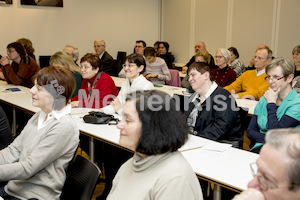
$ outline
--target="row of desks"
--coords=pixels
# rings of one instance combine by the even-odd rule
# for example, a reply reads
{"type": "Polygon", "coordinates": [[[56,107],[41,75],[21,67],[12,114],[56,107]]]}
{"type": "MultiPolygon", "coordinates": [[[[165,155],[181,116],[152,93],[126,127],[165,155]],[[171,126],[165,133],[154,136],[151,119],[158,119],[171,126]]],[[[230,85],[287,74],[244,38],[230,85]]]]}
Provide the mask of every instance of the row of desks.
{"type": "MultiPolygon", "coordinates": [[[[220,199],[220,186],[225,187],[238,192],[247,189],[247,183],[251,180],[252,176],[250,169],[249,164],[256,161],[259,155],[227,146],[214,141],[191,135],[190,134],[189,139],[185,145],[179,149],[190,164],[199,178],[210,181],[217,184],[215,192],[215,199],[220,199]]],[[[99,140],[122,149],[128,150],[126,148],[119,145],[119,131],[116,127],[116,125],[97,125],[84,123],[82,117],[93,109],[85,108],[72,108],[72,112],[71,114],[76,122],[81,133],[90,137],[90,156],[92,161],[94,157],[94,139],[99,140]]],[[[33,107],[31,103],[31,95],[28,88],[10,85],[3,81],[0,81],[0,101],[19,109],[34,113],[40,110],[39,108],[33,107]],[[21,89],[21,92],[11,92],[7,93],[1,91],[11,87],[17,87],[21,89]]],[[[185,91],[185,89],[168,86],[162,86],[154,89],[157,89],[166,92],[172,96],[175,94],[183,95],[182,91],[185,91]]],[[[117,77],[112,77],[119,88],[125,80],[117,77]]],[[[245,101],[240,101],[240,105],[242,103],[253,106],[253,105],[245,101]]]]}

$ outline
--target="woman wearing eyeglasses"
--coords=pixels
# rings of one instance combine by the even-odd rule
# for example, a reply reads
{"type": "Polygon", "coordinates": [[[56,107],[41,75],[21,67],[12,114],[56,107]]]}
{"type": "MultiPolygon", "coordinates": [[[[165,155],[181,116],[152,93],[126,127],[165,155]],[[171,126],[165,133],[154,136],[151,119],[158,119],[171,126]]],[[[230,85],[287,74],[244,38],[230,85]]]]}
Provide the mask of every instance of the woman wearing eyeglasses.
{"type": "Polygon", "coordinates": [[[118,91],[113,80],[109,75],[102,71],[102,63],[97,54],[89,53],[82,57],[80,63],[81,67],[81,73],[83,78],[81,86],[77,96],[73,97],[71,103],[72,107],[84,107],[101,108],[111,102],[113,98],[118,95],[118,91]]]}
{"type": "Polygon", "coordinates": [[[146,63],[142,55],[134,53],[126,57],[125,62],[123,65],[124,73],[125,71],[126,80],[123,84],[120,91],[118,96],[117,97],[109,106],[104,107],[99,111],[103,111],[107,114],[112,114],[117,113],[122,116],[123,106],[125,103],[125,99],[127,94],[138,91],[143,90],[143,91],[148,90],[153,90],[154,88],[153,84],[149,81],[142,75],[145,70],[146,63]]]}
{"type": "Polygon", "coordinates": [[[213,68],[214,80],[220,87],[224,87],[230,84],[235,81],[236,77],[236,72],[227,65],[231,57],[230,51],[224,48],[219,48],[217,52],[216,53],[215,59],[216,61],[216,66],[217,64],[218,68],[213,68]]]}
{"type": "Polygon", "coordinates": [[[300,95],[292,88],[291,83],[293,79],[294,75],[295,67],[291,60],[284,58],[280,58],[272,61],[266,68],[267,80],[269,84],[269,88],[260,99],[254,110],[254,114],[249,125],[247,132],[248,137],[253,141],[250,145],[252,151],[258,154],[265,141],[265,135],[268,130],[282,128],[296,127],[300,125],[300,95]]]}

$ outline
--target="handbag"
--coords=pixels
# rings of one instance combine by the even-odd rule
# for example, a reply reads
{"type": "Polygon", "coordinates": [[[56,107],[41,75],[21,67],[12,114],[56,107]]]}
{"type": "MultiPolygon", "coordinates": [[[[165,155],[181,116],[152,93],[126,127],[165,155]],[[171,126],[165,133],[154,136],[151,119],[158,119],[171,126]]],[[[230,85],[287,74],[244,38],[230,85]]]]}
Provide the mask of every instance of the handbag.
{"type": "Polygon", "coordinates": [[[102,112],[92,111],[91,112],[83,117],[83,119],[85,123],[98,124],[107,124],[111,125],[116,124],[119,122],[119,119],[116,118],[112,115],[106,114],[102,112]],[[113,121],[116,123],[111,123],[111,121],[113,121]]]}

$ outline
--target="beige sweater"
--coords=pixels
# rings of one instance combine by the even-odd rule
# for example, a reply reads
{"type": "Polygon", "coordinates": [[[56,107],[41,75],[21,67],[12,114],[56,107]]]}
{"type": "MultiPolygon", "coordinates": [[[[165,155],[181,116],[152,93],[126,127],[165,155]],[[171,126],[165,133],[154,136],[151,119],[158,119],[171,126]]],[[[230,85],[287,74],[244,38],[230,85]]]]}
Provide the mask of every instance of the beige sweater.
{"type": "Polygon", "coordinates": [[[122,165],[113,181],[113,186],[107,200],[118,200],[122,199],[139,200],[180,200],[184,199],[189,200],[202,200],[203,198],[201,189],[197,177],[188,163],[179,151],[171,153],[167,153],[159,155],[149,156],[143,159],[136,154],[130,159],[122,165]]]}

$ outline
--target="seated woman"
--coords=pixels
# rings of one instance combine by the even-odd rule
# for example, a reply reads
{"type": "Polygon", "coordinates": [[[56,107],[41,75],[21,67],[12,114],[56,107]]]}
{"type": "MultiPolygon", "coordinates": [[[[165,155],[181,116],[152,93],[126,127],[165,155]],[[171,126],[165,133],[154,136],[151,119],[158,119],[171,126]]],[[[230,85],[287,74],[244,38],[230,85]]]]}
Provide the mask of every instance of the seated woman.
{"type": "Polygon", "coordinates": [[[81,87],[77,96],[73,97],[71,103],[72,107],[78,107],[101,108],[109,104],[112,100],[112,99],[118,95],[118,91],[113,80],[109,75],[102,71],[102,63],[97,54],[89,53],[82,57],[80,62],[81,68],[81,72],[83,79],[81,87]]]}
{"type": "Polygon", "coordinates": [[[152,47],[146,47],[144,50],[144,54],[146,61],[146,78],[150,80],[152,83],[161,84],[165,84],[165,81],[170,81],[171,79],[171,77],[170,72],[166,63],[162,58],[156,57],[155,49],[152,47]]]}
{"type": "Polygon", "coordinates": [[[175,59],[174,55],[172,55],[169,51],[169,44],[166,42],[159,42],[158,45],[158,54],[157,56],[165,60],[166,63],[169,69],[173,68],[173,63],[175,59]]]}
{"type": "Polygon", "coordinates": [[[294,77],[300,76],[300,45],[296,45],[298,46],[294,47],[293,52],[292,50],[293,60],[296,68],[295,71],[295,75],[294,77]]]}
{"type": "Polygon", "coordinates": [[[254,114],[250,122],[247,132],[248,137],[252,140],[251,147],[252,147],[251,151],[258,153],[265,142],[265,135],[268,130],[282,128],[296,127],[300,125],[300,95],[291,87],[291,83],[293,79],[294,75],[295,67],[291,60],[284,58],[280,58],[278,59],[274,59],[266,68],[267,80],[269,84],[269,89],[265,93],[260,99],[254,110],[254,114]]]}
{"type": "Polygon", "coordinates": [[[241,120],[235,100],[228,91],[218,86],[213,80],[211,68],[209,67],[207,63],[199,62],[195,62],[190,66],[188,71],[190,84],[195,92],[189,99],[189,107],[185,114],[186,115],[188,124],[193,134],[199,136],[213,140],[232,144],[235,147],[242,148],[243,138],[243,132],[241,126],[241,120]]]}
{"type": "Polygon", "coordinates": [[[123,65],[124,73],[125,71],[126,80],[122,85],[119,94],[110,105],[109,105],[99,110],[108,114],[112,114],[117,113],[122,116],[122,113],[125,102],[126,95],[130,93],[142,90],[142,91],[155,89],[154,88],[153,84],[149,81],[142,75],[145,69],[146,64],[144,59],[142,55],[134,53],[128,56],[127,56],[125,60],[125,64],[123,65]]]}
{"type": "Polygon", "coordinates": [[[231,57],[228,63],[229,66],[234,70],[236,74],[236,78],[240,76],[242,73],[246,71],[246,69],[244,65],[238,58],[239,58],[239,54],[236,48],[234,47],[230,47],[228,50],[230,51],[231,57]]]}
{"type": "Polygon", "coordinates": [[[235,81],[236,77],[236,73],[226,64],[230,61],[231,55],[229,51],[227,49],[223,48],[219,48],[217,52],[216,53],[215,60],[216,58],[216,66],[217,64],[218,68],[213,68],[214,80],[220,87],[224,87],[230,84],[235,81]]]}
{"type": "Polygon", "coordinates": [[[61,66],[65,67],[71,71],[75,77],[76,85],[72,98],[78,95],[78,92],[81,87],[82,82],[82,78],[80,70],[73,60],[72,59],[68,54],[62,51],[59,51],[52,55],[49,62],[51,66],[55,66],[56,67],[61,66]]]}
{"type": "Polygon", "coordinates": [[[132,95],[128,95],[124,108],[122,119],[117,126],[120,130],[120,137],[119,144],[134,151],[134,156],[122,165],[118,171],[114,179],[112,188],[106,200],[111,200],[128,199],[133,200],[150,199],[154,200],[161,199],[165,199],[180,200],[184,199],[195,200],[202,200],[203,198],[199,182],[192,168],[178,150],[187,140],[189,131],[183,115],[176,110],[175,100],[165,93],[155,90],[144,92],[138,92],[132,95]]]}
{"type": "Polygon", "coordinates": [[[30,40],[26,38],[21,38],[16,41],[17,42],[23,45],[24,48],[27,55],[28,56],[29,56],[35,60],[36,62],[36,58],[34,53],[35,49],[34,50],[33,45],[31,41],[32,40],[30,40]]]}
{"type": "Polygon", "coordinates": [[[33,106],[41,108],[41,111],[34,114],[18,137],[6,148],[0,151],[0,181],[9,181],[8,184],[0,189],[0,196],[6,199],[59,199],[66,177],[66,168],[73,157],[79,142],[79,130],[75,122],[70,115],[71,107],[68,103],[75,87],[75,80],[73,74],[68,70],[64,68],[51,66],[41,69],[36,75],[35,84],[31,89],[33,106]]]}

